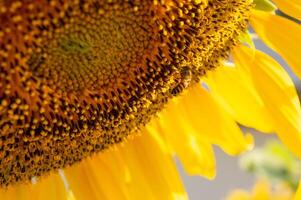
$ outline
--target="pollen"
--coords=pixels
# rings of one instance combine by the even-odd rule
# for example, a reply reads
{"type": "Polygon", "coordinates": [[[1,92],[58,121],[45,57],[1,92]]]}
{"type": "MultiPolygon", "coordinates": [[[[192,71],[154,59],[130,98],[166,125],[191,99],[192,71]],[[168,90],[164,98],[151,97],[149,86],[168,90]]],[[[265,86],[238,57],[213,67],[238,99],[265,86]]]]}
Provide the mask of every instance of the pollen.
{"type": "Polygon", "coordinates": [[[150,0],[135,0],[131,1],[117,0],[94,0],[76,1],[49,0],[9,1],[0,1],[0,185],[5,186],[19,182],[25,182],[34,177],[43,175],[52,170],[64,168],[124,140],[130,135],[135,133],[163,108],[168,100],[192,85],[198,83],[200,77],[205,75],[207,71],[215,68],[222,59],[226,58],[230,49],[237,41],[238,34],[246,29],[250,7],[249,0],[168,0],[164,1],[150,0]]]}

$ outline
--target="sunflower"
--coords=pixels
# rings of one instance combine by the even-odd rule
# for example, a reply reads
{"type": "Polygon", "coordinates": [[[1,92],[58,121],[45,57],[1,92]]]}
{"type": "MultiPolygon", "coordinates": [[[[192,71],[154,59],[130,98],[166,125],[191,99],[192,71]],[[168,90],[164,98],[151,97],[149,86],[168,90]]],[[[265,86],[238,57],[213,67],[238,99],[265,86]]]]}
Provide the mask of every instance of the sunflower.
{"type": "MultiPolygon", "coordinates": [[[[246,30],[249,22],[262,40],[283,57],[300,78],[301,74],[298,66],[299,60],[301,27],[296,23],[275,15],[276,6],[265,0],[257,0],[255,5],[248,0],[135,0],[131,1],[117,0],[77,0],[73,1],[53,0],[6,1],[0,0],[0,130],[1,134],[0,171],[1,199],[188,199],[173,161],[173,156],[178,155],[187,173],[213,178],[215,174],[215,163],[212,145],[217,145],[230,155],[236,155],[252,147],[253,140],[251,135],[242,133],[237,123],[269,133],[274,132],[301,159],[301,111],[297,94],[293,82],[282,67],[269,56],[255,49],[246,30]],[[280,25],[286,31],[283,35],[279,29],[280,25]]],[[[278,0],[274,3],[281,9],[294,17],[299,18],[300,3],[295,0],[288,3],[278,0]]]]}
{"type": "Polygon", "coordinates": [[[275,140],[269,140],[263,147],[259,148],[258,147],[251,151],[241,156],[240,161],[240,165],[244,171],[256,176],[258,180],[251,192],[246,190],[238,189],[231,191],[226,200],[287,200],[297,200],[301,198],[300,194],[301,188],[300,186],[296,195],[294,195],[297,189],[300,177],[300,172],[301,164],[300,160],[295,157],[287,148],[275,140]]]}

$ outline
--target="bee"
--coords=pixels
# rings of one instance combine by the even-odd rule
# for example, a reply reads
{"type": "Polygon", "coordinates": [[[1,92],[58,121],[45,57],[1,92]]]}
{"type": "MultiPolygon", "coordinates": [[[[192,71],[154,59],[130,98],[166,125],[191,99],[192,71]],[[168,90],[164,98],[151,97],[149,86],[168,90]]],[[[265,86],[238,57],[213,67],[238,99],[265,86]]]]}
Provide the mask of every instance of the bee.
{"type": "Polygon", "coordinates": [[[180,70],[178,82],[175,87],[172,88],[170,92],[173,96],[176,96],[181,93],[184,89],[188,87],[191,82],[192,78],[192,72],[190,68],[191,67],[185,66],[180,70]]]}

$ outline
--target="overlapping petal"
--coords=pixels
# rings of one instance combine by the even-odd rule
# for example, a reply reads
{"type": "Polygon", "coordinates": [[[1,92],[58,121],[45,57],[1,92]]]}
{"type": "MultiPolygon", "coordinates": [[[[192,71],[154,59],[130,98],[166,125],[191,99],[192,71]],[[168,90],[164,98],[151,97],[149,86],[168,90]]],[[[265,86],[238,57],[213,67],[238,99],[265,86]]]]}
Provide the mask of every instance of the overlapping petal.
{"type": "Polygon", "coordinates": [[[205,139],[211,143],[219,145],[226,152],[231,155],[236,155],[252,147],[252,143],[253,141],[251,136],[247,134],[246,136],[242,133],[240,129],[231,116],[222,108],[214,97],[209,92],[202,88],[200,84],[198,84],[188,90],[187,94],[182,97],[178,105],[174,106],[174,112],[180,113],[181,119],[184,120],[184,124],[190,125],[203,140],[205,139]]]}
{"type": "Polygon", "coordinates": [[[246,62],[243,63],[238,60],[236,64],[240,65],[245,64],[244,66],[249,68],[253,78],[254,85],[258,93],[262,98],[265,105],[274,121],[276,133],[284,143],[301,159],[301,151],[300,147],[301,143],[301,112],[299,100],[293,81],[291,79],[284,69],[275,61],[267,55],[257,50],[253,59],[248,55],[253,53],[249,48],[241,46],[238,51],[241,51],[240,58],[246,62]]]}
{"type": "Polygon", "coordinates": [[[300,180],[299,185],[295,194],[293,200],[297,200],[301,199],[301,182],[300,180]]]}
{"type": "Polygon", "coordinates": [[[115,199],[187,199],[187,197],[180,180],[172,158],[170,154],[162,150],[154,138],[148,132],[144,132],[141,137],[137,137],[132,141],[126,143],[117,149],[106,152],[88,159],[77,166],[65,170],[65,173],[72,190],[75,195],[77,200],[84,199],[115,199]]]}
{"type": "Polygon", "coordinates": [[[291,16],[299,19],[300,21],[301,19],[301,1],[299,0],[273,0],[273,1],[277,6],[279,8],[284,12],[291,16]]]}
{"type": "Polygon", "coordinates": [[[171,151],[177,155],[181,161],[184,167],[186,172],[191,175],[202,175],[210,179],[215,176],[215,160],[213,151],[210,143],[206,139],[201,137],[183,118],[183,113],[180,109],[176,109],[177,104],[173,102],[169,106],[165,112],[163,111],[160,115],[160,120],[156,123],[158,123],[157,128],[153,134],[159,134],[166,138],[164,142],[170,147],[171,151]]]}
{"type": "Polygon", "coordinates": [[[236,121],[246,126],[255,128],[263,132],[273,132],[273,124],[270,118],[262,100],[256,91],[252,82],[249,76],[245,71],[233,65],[234,66],[221,66],[217,69],[211,72],[207,77],[206,81],[209,85],[210,89],[210,93],[214,94],[223,106],[233,117],[236,121]]]}
{"type": "Polygon", "coordinates": [[[301,62],[300,58],[301,46],[301,26],[294,22],[279,16],[269,13],[261,11],[254,10],[252,14],[251,20],[251,24],[260,38],[271,48],[282,56],[285,60],[290,66],[296,75],[301,79],[301,62]]]}
{"type": "Polygon", "coordinates": [[[7,188],[1,188],[0,193],[0,199],[7,200],[52,200],[56,199],[61,200],[67,200],[68,196],[69,195],[59,174],[52,174],[46,178],[42,178],[41,180],[34,184],[29,183],[20,185],[11,186],[7,188]]]}

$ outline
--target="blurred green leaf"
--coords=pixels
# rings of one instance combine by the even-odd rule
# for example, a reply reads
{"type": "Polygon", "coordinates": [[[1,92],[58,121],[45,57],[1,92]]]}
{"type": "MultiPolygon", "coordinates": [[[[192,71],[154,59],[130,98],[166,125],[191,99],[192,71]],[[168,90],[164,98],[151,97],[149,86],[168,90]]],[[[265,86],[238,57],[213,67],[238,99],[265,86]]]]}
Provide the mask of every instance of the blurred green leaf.
{"type": "Polygon", "coordinates": [[[272,182],[285,182],[289,185],[294,189],[296,189],[298,185],[299,180],[301,176],[301,161],[296,158],[286,147],[279,142],[275,140],[271,140],[262,148],[257,148],[241,157],[240,162],[241,167],[248,172],[255,175],[259,177],[263,177],[267,178],[272,182]]]}

